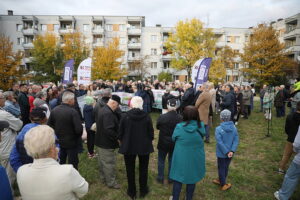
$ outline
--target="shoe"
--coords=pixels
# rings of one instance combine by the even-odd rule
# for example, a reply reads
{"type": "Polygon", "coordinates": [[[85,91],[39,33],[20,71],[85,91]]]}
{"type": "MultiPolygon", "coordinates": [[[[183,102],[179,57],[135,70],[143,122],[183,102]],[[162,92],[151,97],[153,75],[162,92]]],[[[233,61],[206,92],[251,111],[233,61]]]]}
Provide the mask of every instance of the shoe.
{"type": "Polygon", "coordinates": [[[278,200],[280,200],[279,195],[279,191],[277,191],[274,193],[274,197],[278,200]]]}
{"type": "Polygon", "coordinates": [[[219,179],[214,179],[212,182],[217,185],[220,185],[220,183],[219,179]]]}
{"type": "Polygon", "coordinates": [[[170,195],[169,200],[173,200],[173,196],[171,196],[170,195]]]}
{"type": "Polygon", "coordinates": [[[149,191],[148,187],[145,191],[140,191],[140,198],[144,198],[149,192],[149,191]]]}
{"type": "Polygon", "coordinates": [[[231,188],[232,185],[230,184],[226,184],[222,186],[221,189],[223,191],[225,191],[231,188]]]}
{"type": "Polygon", "coordinates": [[[236,127],[238,124],[238,122],[235,122],[236,127]]]}
{"type": "Polygon", "coordinates": [[[109,188],[114,189],[120,189],[121,188],[120,184],[116,184],[112,186],[109,186],[109,188]]]}
{"type": "Polygon", "coordinates": [[[279,168],[278,171],[278,173],[284,175],[286,172],[283,170],[279,168]]]}

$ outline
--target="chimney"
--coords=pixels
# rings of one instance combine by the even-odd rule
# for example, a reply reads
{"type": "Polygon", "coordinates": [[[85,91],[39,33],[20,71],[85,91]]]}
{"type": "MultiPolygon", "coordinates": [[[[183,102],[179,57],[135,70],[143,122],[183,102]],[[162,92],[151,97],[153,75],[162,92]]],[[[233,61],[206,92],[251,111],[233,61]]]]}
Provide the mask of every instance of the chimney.
{"type": "Polygon", "coordinates": [[[13,16],[13,10],[8,10],[7,13],[8,11],[8,16],[13,16]]]}

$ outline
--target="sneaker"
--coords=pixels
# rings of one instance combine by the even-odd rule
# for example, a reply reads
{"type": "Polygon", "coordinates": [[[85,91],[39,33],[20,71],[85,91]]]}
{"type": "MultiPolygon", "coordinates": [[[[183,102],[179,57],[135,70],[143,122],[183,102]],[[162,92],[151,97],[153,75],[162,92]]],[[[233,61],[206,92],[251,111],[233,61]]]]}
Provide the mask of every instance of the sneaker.
{"type": "Polygon", "coordinates": [[[238,122],[235,122],[236,127],[238,124],[238,122]]]}
{"type": "Polygon", "coordinates": [[[173,200],[173,196],[171,196],[170,195],[169,200],[173,200]]]}
{"type": "Polygon", "coordinates": [[[274,197],[278,200],[280,200],[279,195],[279,191],[277,191],[274,193],[274,197]]]}
{"type": "Polygon", "coordinates": [[[219,179],[214,179],[212,182],[217,185],[220,185],[220,183],[219,179]]]}
{"type": "Polygon", "coordinates": [[[284,175],[286,172],[283,170],[279,168],[277,172],[280,174],[284,175]]]}
{"type": "Polygon", "coordinates": [[[221,189],[223,191],[225,191],[231,188],[232,185],[230,184],[226,184],[222,186],[221,189]]]}

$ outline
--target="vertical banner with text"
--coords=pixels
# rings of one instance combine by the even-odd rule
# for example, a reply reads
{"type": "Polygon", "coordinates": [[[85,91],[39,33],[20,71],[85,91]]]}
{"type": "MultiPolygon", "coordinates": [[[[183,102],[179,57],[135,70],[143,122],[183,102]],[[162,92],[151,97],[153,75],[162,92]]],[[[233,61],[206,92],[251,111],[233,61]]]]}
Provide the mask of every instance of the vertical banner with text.
{"type": "MultiPolygon", "coordinates": [[[[198,68],[197,76],[196,77],[194,87],[196,89],[201,85],[203,85],[203,83],[207,82],[208,78],[209,69],[212,61],[212,58],[204,58],[199,65],[198,68]]],[[[196,64],[198,62],[197,60],[196,64]]]]}
{"type": "Polygon", "coordinates": [[[91,80],[91,69],[92,59],[90,58],[86,58],[88,59],[83,60],[78,67],[77,72],[77,78],[78,84],[81,84],[86,85],[90,84],[91,80]]]}
{"type": "Polygon", "coordinates": [[[73,77],[74,63],[74,59],[71,59],[67,61],[64,68],[63,80],[62,81],[63,84],[67,84],[73,81],[73,77]]]}

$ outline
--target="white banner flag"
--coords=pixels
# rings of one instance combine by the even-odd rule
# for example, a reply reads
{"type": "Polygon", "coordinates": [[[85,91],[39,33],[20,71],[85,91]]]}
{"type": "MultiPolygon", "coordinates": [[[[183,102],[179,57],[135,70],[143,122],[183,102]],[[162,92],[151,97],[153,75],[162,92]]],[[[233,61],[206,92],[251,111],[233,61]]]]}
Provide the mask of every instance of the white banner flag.
{"type": "Polygon", "coordinates": [[[91,83],[91,69],[92,59],[90,58],[86,58],[88,59],[83,60],[78,67],[77,72],[77,78],[78,84],[82,84],[87,85],[91,83]]]}

